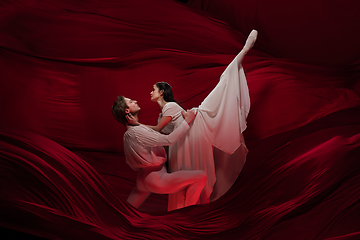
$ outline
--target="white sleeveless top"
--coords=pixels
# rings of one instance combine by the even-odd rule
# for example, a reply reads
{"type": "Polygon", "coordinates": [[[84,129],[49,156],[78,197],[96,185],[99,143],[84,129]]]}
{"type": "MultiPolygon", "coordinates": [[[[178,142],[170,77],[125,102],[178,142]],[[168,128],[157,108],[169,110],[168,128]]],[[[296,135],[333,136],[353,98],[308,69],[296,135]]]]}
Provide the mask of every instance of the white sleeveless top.
{"type": "Polygon", "coordinates": [[[162,110],[162,113],[159,114],[159,117],[158,122],[164,116],[168,116],[172,117],[172,119],[162,130],[163,133],[167,134],[171,133],[174,129],[178,127],[184,119],[181,112],[183,109],[175,102],[169,102],[165,104],[162,110]]]}

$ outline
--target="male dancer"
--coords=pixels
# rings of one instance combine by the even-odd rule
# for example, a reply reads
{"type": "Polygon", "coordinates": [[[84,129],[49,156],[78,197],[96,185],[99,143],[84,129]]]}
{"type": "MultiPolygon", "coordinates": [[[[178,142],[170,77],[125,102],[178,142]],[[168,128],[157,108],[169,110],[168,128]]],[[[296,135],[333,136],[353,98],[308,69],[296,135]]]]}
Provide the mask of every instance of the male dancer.
{"type": "Polygon", "coordinates": [[[130,194],[127,200],[131,205],[137,208],[144,202],[151,192],[163,194],[175,193],[185,189],[185,206],[193,205],[197,203],[202,190],[205,185],[207,177],[204,171],[200,170],[177,171],[169,174],[164,164],[166,160],[166,154],[163,146],[168,146],[174,144],[189,128],[190,124],[196,116],[195,112],[191,110],[183,113],[184,119],[180,126],[169,135],[164,135],[144,125],[138,124],[138,115],[140,108],[136,101],[119,95],[112,108],[112,112],[116,120],[124,125],[127,129],[123,136],[124,142],[124,150],[127,164],[134,170],[137,171],[136,186],[130,194]]]}

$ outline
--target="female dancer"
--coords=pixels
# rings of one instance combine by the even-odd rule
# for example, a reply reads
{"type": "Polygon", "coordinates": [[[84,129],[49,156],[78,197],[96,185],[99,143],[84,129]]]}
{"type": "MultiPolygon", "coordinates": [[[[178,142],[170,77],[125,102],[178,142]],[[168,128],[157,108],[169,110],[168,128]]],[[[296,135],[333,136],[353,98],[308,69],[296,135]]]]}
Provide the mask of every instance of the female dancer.
{"type": "MultiPolygon", "coordinates": [[[[169,147],[169,171],[173,172],[181,170],[204,170],[207,175],[207,183],[203,190],[198,203],[200,204],[207,203],[218,198],[222,195],[229,189],[236,179],[241,170],[246,158],[247,151],[242,133],[246,127],[246,120],[250,107],[249,92],[244,72],[241,63],[244,57],[254,44],[257,36],[257,31],[253,30],[248,37],[244,47],[221,75],[219,83],[205,99],[197,109],[198,113],[189,131],[175,144],[169,147]]],[[[159,82],[154,85],[151,94],[151,100],[157,102],[162,110],[157,126],[149,126],[150,128],[165,133],[169,133],[179,126],[183,119],[181,112],[183,109],[175,102],[170,85],[163,82],[159,82]]],[[[168,211],[185,207],[185,191],[180,192],[169,195],[168,211]]]]}

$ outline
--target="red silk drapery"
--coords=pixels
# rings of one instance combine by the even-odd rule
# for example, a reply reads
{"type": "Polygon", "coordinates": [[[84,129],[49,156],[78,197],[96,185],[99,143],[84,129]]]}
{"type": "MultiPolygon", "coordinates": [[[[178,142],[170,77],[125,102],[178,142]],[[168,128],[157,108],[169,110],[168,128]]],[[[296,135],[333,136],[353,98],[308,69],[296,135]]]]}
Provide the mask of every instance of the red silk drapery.
{"type": "Polygon", "coordinates": [[[186,5],[169,0],[155,1],[21,1],[0,1],[0,62],[1,70],[0,101],[1,117],[0,160],[1,166],[0,227],[49,238],[77,239],[81,237],[96,239],[156,238],[215,239],[228,237],[242,239],[320,239],[336,237],[345,239],[359,236],[359,196],[360,117],[359,102],[359,38],[356,34],[360,20],[353,12],[360,7],[356,1],[347,1],[343,3],[302,1],[298,3],[255,1],[191,1],[186,5]],[[167,196],[153,195],[139,211],[132,208],[124,201],[134,185],[135,173],[125,164],[122,152],[122,135],[125,129],[113,119],[110,107],[118,94],[122,94],[137,100],[141,108],[140,119],[147,124],[155,124],[159,110],[158,106],[150,101],[149,94],[155,81],[168,81],[173,87],[175,97],[184,108],[196,107],[216,84],[221,73],[242,47],[247,35],[253,27],[259,31],[259,38],[243,63],[247,77],[251,100],[251,106],[245,138],[250,151],[243,170],[234,186],[220,199],[210,204],[191,207],[165,214],[167,196]]]}

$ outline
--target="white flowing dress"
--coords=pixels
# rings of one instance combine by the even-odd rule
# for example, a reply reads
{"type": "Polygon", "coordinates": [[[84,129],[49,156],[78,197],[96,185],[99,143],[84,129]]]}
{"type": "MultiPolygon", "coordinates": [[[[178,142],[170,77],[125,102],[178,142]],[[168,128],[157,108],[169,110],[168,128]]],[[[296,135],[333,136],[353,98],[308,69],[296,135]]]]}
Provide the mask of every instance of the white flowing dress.
{"type": "MultiPolygon", "coordinates": [[[[247,151],[242,134],[246,127],[246,119],[250,109],[250,101],[249,92],[245,75],[242,66],[237,64],[236,57],[228,66],[222,74],[219,82],[197,109],[198,113],[190,129],[181,137],[179,141],[169,148],[169,154],[168,159],[170,172],[181,170],[204,170],[207,174],[207,183],[203,190],[198,203],[203,204],[215,200],[224,194],[233,185],[245,162],[247,151]]],[[[181,124],[183,118],[181,112],[182,108],[176,102],[169,102],[164,106],[160,115],[159,119],[163,116],[170,116],[173,118],[162,131],[165,133],[170,133],[181,124]]],[[[169,196],[168,211],[183,208],[185,203],[185,190],[169,196]]]]}

